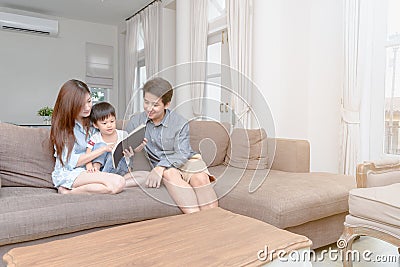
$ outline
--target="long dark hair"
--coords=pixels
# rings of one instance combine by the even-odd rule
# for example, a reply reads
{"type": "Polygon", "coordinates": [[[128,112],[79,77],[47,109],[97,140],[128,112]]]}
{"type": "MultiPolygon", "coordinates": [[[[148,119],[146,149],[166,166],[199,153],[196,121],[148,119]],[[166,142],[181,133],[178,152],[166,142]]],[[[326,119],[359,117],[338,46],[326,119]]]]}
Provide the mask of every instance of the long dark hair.
{"type": "MultiPolygon", "coordinates": [[[[65,163],[62,159],[62,154],[65,147],[68,149],[67,159],[70,157],[74,144],[76,140],[73,129],[74,129],[76,119],[79,115],[86,102],[85,95],[90,92],[88,86],[82,81],[72,79],[63,84],[58,94],[54,109],[52,116],[52,123],[50,135],[50,139],[53,146],[55,146],[57,155],[63,167],[65,163]]],[[[88,117],[82,119],[83,126],[86,131],[86,135],[89,136],[90,122],[90,118],[88,117]]]]}

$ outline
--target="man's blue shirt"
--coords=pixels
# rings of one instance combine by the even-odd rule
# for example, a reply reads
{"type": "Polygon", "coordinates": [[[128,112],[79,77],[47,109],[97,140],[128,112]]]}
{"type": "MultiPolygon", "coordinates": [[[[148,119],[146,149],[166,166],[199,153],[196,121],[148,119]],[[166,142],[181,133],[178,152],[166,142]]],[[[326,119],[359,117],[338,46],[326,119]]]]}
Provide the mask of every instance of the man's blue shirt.
{"type": "Polygon", "coordinates": [[[193,151],[190,145],[189,125],[186,119],[180,115],[166,108],[164,117],[160,124],[156,125],[147,116],[146,111],[132,117],[128,123],[125,130],[129,133],[142,124],[146,124],[145,136],[148,141],[145,150],[153,166],[173,167],[178,168],[182,166],[187,160],[197,153],[193,151]]]}

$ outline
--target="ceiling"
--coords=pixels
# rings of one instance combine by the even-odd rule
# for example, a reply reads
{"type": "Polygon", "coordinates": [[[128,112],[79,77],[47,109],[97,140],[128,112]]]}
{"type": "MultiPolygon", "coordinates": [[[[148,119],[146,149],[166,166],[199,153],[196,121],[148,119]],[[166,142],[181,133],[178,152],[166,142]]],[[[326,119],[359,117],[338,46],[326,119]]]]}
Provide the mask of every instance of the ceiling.
{"type": "Polygon", "coordinates": [[[43,14],[46,15],[86,21],[105,24],[116,25],[122,23],[129,17],[152,1],[153,0],[0,0],[0,7],[15,9],[43,14]]]}

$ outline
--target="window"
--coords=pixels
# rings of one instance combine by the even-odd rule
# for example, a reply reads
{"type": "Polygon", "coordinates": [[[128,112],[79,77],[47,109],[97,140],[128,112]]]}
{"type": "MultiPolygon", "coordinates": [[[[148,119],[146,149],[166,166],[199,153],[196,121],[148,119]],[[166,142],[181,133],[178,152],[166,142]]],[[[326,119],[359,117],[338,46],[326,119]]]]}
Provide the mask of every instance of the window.
{"type": "Polygon", "coordinates": [[[139,32],[138,36],[137,45],[138,60],[137,65],[135,69],[136,75],[134,88],[137,88],[139,91],[135,94],[134,98],[134,112],[137,112],[142,111],[143,107],[143,96],[142,87],[145,82],[147,79],[145,60],[144,47],[144,35],[143,30],[142,23],[140,23],[139,28],[139,32]]]}
{"type": "Polygon", "coordinates": [[[226,105],[229,101],[224,90],[221,89],[221,84],[226,84],[225,80],[229,78],[223,70],[222,68],[222,64],[229,65],[229,54],[227,40],[227,25],[225,4],[225,0],[209,0],[208,20],[209,24],[207,55],[207,63],[206,77],[207,83],[205,89],[205,97],[206,101],[203,102],[204,105],[205,115],[210,118],[223,121],[230,121],[228,113],[228,109],[226,105]]]}
{"type": "Polygon", "coordinates": [[[208,11],[208,20],[211,21],[223,16],[226,15],[225,2],[225,0],[209,0],[208,11]]]}
{"type": "Polygon", "coordinates": [[[400,45],[400,17],[397,15],[400,10],[400,2],[397,0],[389,0],[388,3],[387,28],[386,57],[385,89],[385,129],[384,152],[388,154],[400,155],[400,108],[400,55],[399,51],[400,45]]]}
{"type": "Polygon", "coordinates": [[[109,93],[110,89],[109,88],[91,87],[90,88],[92,100],[92,103],[95,104],[99,102],[107,101],[108,103],[109,99],[109,93]]]}
{"type": "Polygon", "coordinates": [[[91,43],[86,43],[86,84],[90,87],[92,98],[93,104],[104,101],[109,101],[110,90],[113,88],[113,47],[109,46],[91,43]]]}
{"type": "Polygon", "coordinates": [[[136,68],[136,79],[135,88],[138,88],[139,90],[136,96],[138,105],[138,110],[142,111],[143,105],[143,92],[142,87],[145,82],[147,78],[146,71],[144,56],[143,57],[143,58],[138,57],[140,58],[138,64],[136,68]]]}

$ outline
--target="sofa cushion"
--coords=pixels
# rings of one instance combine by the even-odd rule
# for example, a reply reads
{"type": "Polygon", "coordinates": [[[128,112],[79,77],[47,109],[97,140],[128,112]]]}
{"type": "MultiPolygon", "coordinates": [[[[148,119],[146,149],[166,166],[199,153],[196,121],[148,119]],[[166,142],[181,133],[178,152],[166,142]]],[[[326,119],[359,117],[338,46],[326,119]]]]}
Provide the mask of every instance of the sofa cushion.
{"type": "Polygon", "coordinates": [[[348,201],[349,191],[356,186],[355,178],[351,176],[320,172],[304,173],[292,173],[265,169],[261,170],[245,170],[228,166],[218,166],[208,169],[218,178],[214,188],[219,198],[219,206],[236,213],[255,218],[283,229],[299,225],[334,215],[343,213],[348,211],[348,201]],[[254,177],[266,177],[261,186],[253,193],[249,193],[249,185],[254,177]],[[238,177],[233,180],[232,177],[238,177]]]}
{"type": "Polygon", "coordinates": [[[201,154],[203,159],[209,167],[219,165],[223,163],[227,151],[229,140],[229,134],[227,128],[228,126],[215,121],[190,121],[190,143],[193,150],[201,154]]]}
{"type": "Polygon", "coordinates": [[[0,123],[0,142],[2,146],[0,152],[0,177],[3,187],[10,186],[53,187],[51,173],[54,168],[55,160],[53,154],[54,153],[49,140],[49,130],[42,128],[33,128],[17,126],[5,123],[0,123]]]}
{"type": "Polygon", "coordinates": [[[146,193],[139,187],[126,189],[117,195],[102,194],[84,195],[67,195],[57,194],[56,189],[24,187],[5,187],[0,190],[1,203],[0,208],[0,246],[7,244],[21,242],[93,228],[133,222],[179,214],[182,214],[178,207],[164,204],[160,199],[164,200],[168,203],[172,203],[167,191],[163,186],[157,189],[153,188],[147,189],[146,193]]]}
{"type": "Polygon", "coordinates": [[[267,137],[266,133],[264,129],[251,129],[235,128],[232,132],[230,137],[230,141],[225,159],[225,164],[235,167],[240,168],[253,169],[266,169],[268,164],[267,149],[267,137]]]}

